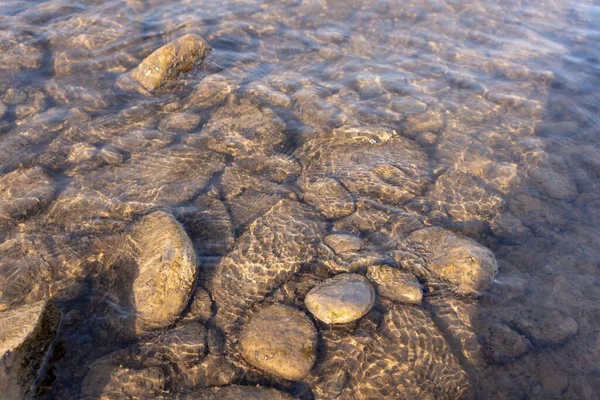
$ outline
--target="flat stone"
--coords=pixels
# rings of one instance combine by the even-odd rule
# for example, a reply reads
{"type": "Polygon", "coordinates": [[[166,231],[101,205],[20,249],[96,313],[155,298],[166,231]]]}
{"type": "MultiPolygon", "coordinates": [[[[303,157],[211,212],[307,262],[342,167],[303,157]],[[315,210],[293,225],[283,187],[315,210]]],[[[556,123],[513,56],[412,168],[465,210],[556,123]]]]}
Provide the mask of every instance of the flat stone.
{"type": "Polygon", "coordinates": [[[423,113],[427,110],[427,104],[424,103],[414,98],[410,97],[402,97],[396,99],[392,102],[391,107],[394,111],[401,113],[405,115],[415,115],[423,113]]]}
{"type": "Polygon", "coordinates": [[[529,173],[530,179],[534,186],[543,194],[553,199],[566,200],[574,198],[578,192],[575,183],[566,175],[556,172],[552,168],[539,167],[530,169],[529,173]]]}
{"type": "MultiPolygon", "coordinates": [[[[486,289],[498,271],[497,263],[493,253],[488,249],[469,239],[440,228],[426,228],[414,232],[406,238],[408,242],[418,246],[424,250],[424,255],[428,261],[426,267],[429,277],[434,277],[449,284],[457,292],[463,294],[475,293],[486,289]]],[[[422,278],[428,279],[428,275],[422,278]]]]}
{"type": "Polygon", "coordinates": [[[483,337],[484,345],[483,350],[487,363],[505,364],[512,361],[516,358],[521,356],[528,352],[531,348],[531,343],[525,336],[518,333],[506,325],[498,323],[494,323],[487,328],[483,333],[483,337]]]}
{"type": "Polygon", "coordinates": [[[495,236],[510,243],[520,244],[526,241],[532,234],[529,228],[523,225],[521,221],[511,213],[507,211],[508,212],[498,213],[491,222],[490,226],[495,236]]]}
{"type": "Polygon", "coordinates": [[[572,337],[576,335],[579,329],[578,324],[572,317],[563,315],[562,313],[556,310],[549,310],[539,309],[537,310],[528,312],[515,316],[512,322],[517,329],[525,334],[535,345],[539,347],[560,345],[564,343],[572,337]]]}
{"type": "Polygon", "coordinates": [[[232,386],[206,388],[190,393],[169,397],[163,397],[163,399],[194,400],[237,400],[241,399],[248,400],[292,400],[293,397],[284,392],[275,389],[256,386],[252,386],[230,385],[232,386]]]}
{"type": "Polygon", "coordinates": [[[558,122],[552,122],[540,123],[536,125],[534,134],[537,136],[543,136],[547,137],[556,136],[568,137],[573,135],[579,131],[578,125],[576,121],[562,121],[558,122]]]}
{"type": "Polygon", "coordinates": [[[201,116],[197,114],[189,112],[176,112],[168,115],[160,121],[159,125],[159,129],[166,132],[174,131],[177,132],[191,132],[197,127],[201,120],[201,116]]]}
{"type": "Polygon", "coordinates": [[[323,178],[303,185],[304,193],[304,201],[318,209],[326,218],[334,220],[342,218],[351,214],[355,208],[355,204],[352,197],[336,180],[329,178],[323,178]]]}
{"type": "Polygon", "coordinates": [[[195,66],[201,62],[211,50],[210,46],[199,36],[194,34],[187,34],[163,46],[155,51],[143,60],[129,75],[147,90],[152,91],[158,88],[164,84],[175,79],[182,73],[188,72],[195,66]]]}
{"type": "Polygon", "coordinates": [[[317,333],[313,324],[305,314],[296,309],[280,305],[273,305],[263,309],[253,316],[243,329],[240,345],[244,359],[254,366],[279,377],[291,380],[298,380],[305,376],[311,369],[316,359],[316,347],[317,333]]]}
{"type": "Polygon", "coordinates": [[[362,248],[363,242],[360,238],[352,235],[344,234],[330,234],[324,238],[324,243],[331,247],[336,254],[348,253],[349,252],[357,252],[362,248]]]}
{"type": "Polygon", "coordinates": [[[0,397],[8,399],[29,398],[32,394],[32,386],[42,364],[59,327],[61,314],[52,301],[41,301],[7,311],[0,312],[0,386],[3,392],[0,397]]]}
{"type": "Polygon", "coordinates": [[[91,399],[116,400],[126,398],[156,398],[164,389],[166,381],[163,370],[159,367],[152,367],[139,369],[129,368],[114,364],[106,360],[102,359],[93,364],[85,378],[82,384],[81,395],[83,399],[91,399]]]}
{"type": "Polygon", "coordinates": [[[395,268],[385,265],[373,265],[368,268],[367,277],[374,283],[379,295],[395,301],[407,303],[421,303],[423,296],[423,290],[422,286],[418,280],[413,274],[401,271],[395,268]]]}
{"type": "Polygon", "coordinates": [[[370,310],[374,303],[375,297],[374,289],[368,280],[363,276],[356,274],[344,274],[337,275],[332,278],[326,280],[312,290],[306,295],[305,304],[309,311],[318,319],[329,324],[341,324],[354,321],[362,317],[370,310]]]}
{"type": "Polygon", "coordinates": [[[38,212],[52,200],[55,190],[55,185],[53,180],[39,167],[35,167],[30,169],[19,169],[11,172],[0,177],[0,228],[6,222],[13,220],[20,220],[38,212]]]}
{"type": "Polygon", "coordinates": [[[184,229],[174,217],[162,211],[158,211],[144,217],[135,225],[131,236],[139,251],[137,275],[132,287],[134,303],[137,314],[136,325],[137,331],[165,327],[173,323],[186,306],[196,280],[197,270],[197,260],[193,245],[184,229]]]}
{"type": "Polygon", "coordinates": [[[232,83],[223,76],[218,74],[214,74],[205,77],[194,89],[185,101],[185,108],[204,109],[216,106],[224,102],[229,94],[233,92],[235,88],[232,83]]]}

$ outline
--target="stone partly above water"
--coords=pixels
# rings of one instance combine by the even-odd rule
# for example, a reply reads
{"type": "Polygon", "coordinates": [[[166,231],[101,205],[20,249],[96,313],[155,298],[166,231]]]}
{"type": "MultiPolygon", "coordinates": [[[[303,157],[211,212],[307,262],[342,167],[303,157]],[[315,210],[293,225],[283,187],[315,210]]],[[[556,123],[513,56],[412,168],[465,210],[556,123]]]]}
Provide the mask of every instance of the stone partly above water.
{"type": "Polygon", "coordinates": [[[195,66],[201,62],[211,50],[210,46],[200,37],[194,34],[187,34],[156,50],[142,61],[134,70],[130,72],[130,76],[140,84],[147,90],[152,91],[175,79],[182,73],[188,72],[195,66]]]}
{"type": "Polygon", "coordinates": [[[182,312],[186,306],[196,280],[197,270],[197,260],[193,245],[183,227],[169,214],[158,211],[143,217],[134,227],[131,237],[139,253],[137,264],[138,270],[132,289],[135,309],[137,313],[136,325],[137,331],[165,327],[173,323],[182,312]]]}
{"type": "Polygon", "coordinates": [[[450,285],[457,293],[466,294],[475,293],[484,290],[495,276],[498,271],[497,263],[493,253],[488,249],[467,238],[459,236],[441,228],[426,228],[414,232],[407,237],[407,243],[422,249],[422,255],[425,260],[424,269],[415,270],[415,274],[421,274],[424,279],[436,279],[450,285]]]}
{"type": "Polygon", "coordinates": [[[9,311],[0,312],[0,386],[1,390],[0,397],[8,399],[27,398],[32,394],[33,385],[48,350],[54,338],[60,323],[61,313],[51,301],[42,301],[23,306],[9,311]]]}
{"type": "Polygon", "coordinates": [[[342,324],[354,321],[362,317],[370,310],[374,303],[375,298],[375,294],[372,286],[367,279],[360,275],[356,274],[339,274],[325,281],[310,291],[305,298],[305,304],[309,311],[318,319],[329,324],[342,324]]]}
{"type": "Polygon", "coordinates": [[[421,303],[423,296],[423,289],[417,278],[410,273],[404,272],[390,266],[384,265],[373,265],[368,268],[367,276],[376,286],[379,295],[383,296],[395,301],[409,303],[421,303]]]}
{"type": "Polygon", "coordinates": [[[293,380],[301,379],[310,371],[316,359],[316,350],[317,332],[313,324],[305,314],[298,310],[290,307],[279,305],[274,305],[263,309],[253,316],[243,329],[240,344],[243,357],[251,364],[260,369],[282,378],[293,380]]]}

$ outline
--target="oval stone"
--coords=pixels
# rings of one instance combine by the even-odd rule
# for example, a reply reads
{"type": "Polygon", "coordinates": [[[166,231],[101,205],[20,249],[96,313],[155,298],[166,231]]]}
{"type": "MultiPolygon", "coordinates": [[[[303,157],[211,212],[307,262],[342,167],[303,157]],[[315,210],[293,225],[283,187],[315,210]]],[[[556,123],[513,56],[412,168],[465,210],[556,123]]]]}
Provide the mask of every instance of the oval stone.
{"type": "Polygon", "coordinates": [[[240,341],[240,345],[244,359],[257,368],[282,378],[293,380],[301,379],[311,370],[316,358],[316,348],[317,332],[312,322],[303,312],[290,307],[279,305],[273,305],[263,309],[251,318],[244,328],[240,341]]]}
{"type": "Polygon", "coordinates": [[[357,274],[339,274],[325,281],[310,291],[305,298],[305,304],[310,312],[318,319],[329,324],[341,324],[354,321],[362,317],[370,310],[374,303],[375,296],[373,287],[365,277],[357,274]]]}
{"type": "Polygon", "coordinates": [[[182,312],[187,304],[196,280],[197,270],[197,259],[192,242],[179,222],[171,215],[159,210],[144,217],[134,227],[132,237],[138,248],[137,275],[133,284],[133,298],[137,314],[136,327],[138,331],[165,327],[173,323],[182,312]]]}

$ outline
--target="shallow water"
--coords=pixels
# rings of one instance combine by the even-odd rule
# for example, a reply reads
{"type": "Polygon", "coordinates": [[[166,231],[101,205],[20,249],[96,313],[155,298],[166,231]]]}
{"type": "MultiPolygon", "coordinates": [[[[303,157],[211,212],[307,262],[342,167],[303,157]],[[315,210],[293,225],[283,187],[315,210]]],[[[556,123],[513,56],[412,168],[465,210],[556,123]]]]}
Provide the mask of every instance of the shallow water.
{"type": "Polygon", "coordinates": [[[0,8],[0,310],[10,310],[50,296],[63,312],[62,323],[34,395],[43,398],[144,398],[194,392],[213,397],[205,388],[235,384],[272,387],[300,398],[473,398],[592,399],[600,397],[600,129],[598,88],[600,84],[600,4],[593,1],[368,1],[360,0],[212,1],[120,0],[98,1],[3,1],[0,8]],[[199,273],[192,300],[169,326],[142,332],[135,313],[134,282],[139,259],[161,258],[173,232],[162,230],[163,222],[140,223],[140,218],[159,209],[173,215],[193,244],[199,273]],[[238,339],[248,319],[272,303],[282,303],[304,311],[318,330],[317,358],[310,372],[298,380],[282,379],[249,365],[239,353],[238,339]],[[417,305],[377,296],[374,307],[358,321],[336,327],[316,320],[303,303],[308,291],[323,280],[345,270],[363,274],[375,263],[413,272],[424,287],[424,300],[417,305]],[[418,271],[421,254],[408,235],[425,226],[440,227],[468,237],[493,251],[499,270],[489,287],[467,294],[418,271]],[[187,33],[199,34],[214,49],[198,68],[152,94],[134,91],[122,79],[155,49],[187,33]],[[335,255],[324,238],[333,232],[353,234],[362,240],[361,249],[335,255]]]}

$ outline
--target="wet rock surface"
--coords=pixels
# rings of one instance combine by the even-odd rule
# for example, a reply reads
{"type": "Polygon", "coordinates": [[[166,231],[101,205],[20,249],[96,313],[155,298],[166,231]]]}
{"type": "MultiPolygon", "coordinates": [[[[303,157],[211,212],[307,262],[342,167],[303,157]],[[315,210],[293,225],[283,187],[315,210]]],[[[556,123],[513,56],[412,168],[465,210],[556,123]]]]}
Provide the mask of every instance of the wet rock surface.
{"type": "Polygon", "coordinates": [[[325,280],[321,284],[314,288],[306,295],[305,302],[307,308],[316,318],[328,324],[342,324],[354,321],[362,317],[370,310],[374,303],[375,298],[375,294],[372,286],[367,279],[360,275],[356,274],[339,274],[332,278],[325,280]]]}
{"type": "Polygon", "coordinates": [[[210,47],[200,36],[192,34],[187,34],[175,40],[156,50],[141,62],[129,75],[147,90],[152,91],[169,82],[176,78],[182,73],[188,72],[203,60],[210,51],[210,47]]]}
{"type": "Polygon", "coordinates": [[[447,283],[455,290],[460,293],[467,294],[483,290],[488,286],[498,271],[496,259],[490,250],[466,238],[460,237],[452,233],[439,228],[427,228],[411,233],[406,239],[418,246],[422,246],[426,259],[424,267],[425,271],[421,271],[424,278],[428,275],[447,283]]]}
{"type": "Polygon", "coordinates": [[[51,301],[42,301],[6,311],[0,311],[0,365],[0,379],[3,395],[7,398],[22,398],[34,396],[37,390],[37,381],[41,369],[44,365],[47,354],[56,335],[60,323],[61,313],[51,301]]]}
{"type": "Polygon", "coordinates": [[[416,277],[412,274],[400,271],[392,267],[385,265],[375,265],[368,268],[367,276],[375,286],[379,295],[390,299],[396,301],[408,303],[421,303],[423,296],[423,290],[422,286],[416,277]]]}
{"type": "Polygon", "coordinates": [[[33,393],[40,398],[328,398],[529,398],[598,398],[599,256],[600,143],[598,137],[598,6],[557,0],[500,2],[339,1],[218,1],[114,0],[72,3],[52,0],[42,2],[3,1],[0,8],[0,318],[29,318],[9,333],[35,336],[35,352],[21,351],[30,339],[16,340],[14,356],[25,360],[26,368],[7,370],[16,399],[33,393]],[[59,330],[42,308],[48,297],[64,312],[59,330]]]}
{"type": "Polygon", "coordinates": [[[225,400],[245,399],[254,400],[290,400],[293,398],[286,393],[275,389],[248,386],[232,385],[233,386],[218,387],[207,389],[192,393],[170,397],[166,396],[161,398],[167,399],[196,400],[216,400],[220,399],[225,400]]]}
{"type": "Polygon", "coordinates": [[[133,229],[131,237],[139,252],[136,277],[132,285],[133,302],[136,312],[136,326],[138,330],[151,329],[165,327],[173,323],[185,308],[192,292],[197,273],[197,259],[192,243],[181,225],[169,214],[162,212],[155,212],[142,218],[133,229]]]}
{"type": "Polygon", "coordinates": [[[298,380],[304,377],[311,369],[316,359],[317,333],[313,324],[300,310],[278,305],[263,308],[258,314],[252,316],[243,329],[239,344],[244,358],[255,367],[282,378],[292,380],[298,380]]]}

